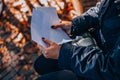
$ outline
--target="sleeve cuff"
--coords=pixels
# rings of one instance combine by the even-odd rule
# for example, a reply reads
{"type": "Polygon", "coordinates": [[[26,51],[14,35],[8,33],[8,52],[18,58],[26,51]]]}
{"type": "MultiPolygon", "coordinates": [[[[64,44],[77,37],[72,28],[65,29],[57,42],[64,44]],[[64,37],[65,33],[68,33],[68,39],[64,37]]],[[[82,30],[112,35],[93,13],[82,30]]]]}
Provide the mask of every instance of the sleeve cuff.
{"type": "Polygon", "coordinates": [[[71,35],[76,36],[81,34],[87,31],[88,31],[88,26],[89,28],[88,22],[87,24],[86,20],[84,16],[79,16],[75,18],[72,20],[71,33],[71,35]]]}

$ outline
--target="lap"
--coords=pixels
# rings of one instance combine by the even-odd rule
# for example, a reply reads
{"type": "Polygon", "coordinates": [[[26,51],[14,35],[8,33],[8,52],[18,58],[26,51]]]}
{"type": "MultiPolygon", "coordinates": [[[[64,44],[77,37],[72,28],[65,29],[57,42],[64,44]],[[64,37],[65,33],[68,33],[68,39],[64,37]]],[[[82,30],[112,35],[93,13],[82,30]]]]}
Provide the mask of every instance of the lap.
{"type": "Polygon", "coordinates": [[[60,71],[52,72],[41,76],[36,79],[37,80],[78,80],[76,75],[71,71],[67,70],[62,70],[60,71]]]}
{"type": "Polygon", "coordinates": [[[36,79],[37,80],[88,80],[81,77],[76,76],[76,74],[69,70],[63,70],[58,67],[58,61],[53,59],[47,59],[42,55],[38,57],[34,63],[34,68],[36,71],[36,72],[41,76],[36,79]]]}
{"type": "Polygon", "coordinates": [[[34,68],[38,74],[42,75],[48,73],[60,70],[58,67],[58,61],[53,59],[47,59],[42,55],[38,57],[34,63],[34,68]]]}

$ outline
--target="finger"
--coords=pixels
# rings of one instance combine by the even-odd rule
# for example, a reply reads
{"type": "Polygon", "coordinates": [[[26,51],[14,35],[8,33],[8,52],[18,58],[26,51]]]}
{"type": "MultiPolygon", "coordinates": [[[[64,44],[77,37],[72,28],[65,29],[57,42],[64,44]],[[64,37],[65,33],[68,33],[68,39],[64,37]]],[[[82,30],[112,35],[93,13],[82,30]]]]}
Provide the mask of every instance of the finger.
{"type": "Polygon", "coordinates": [[[46,51],[42,51],[43,56],[44,55],[47,55],[49,53],[46,51]]]}
{"type": "Polygon", "coordinates": [[[43,54],[45,58],[49,58],[49,54],[46,52],[43,53],[43,54]]]}
{"type": "Polygon", "coordinates": [[[39,45],[39,48],[41,51],[45,49],[44,48],[42,45],[39,45]]]}
{"type": "Polygon", "coordinates": [[[53,25],[50,27],[54,29],[59,28],[61,28],[66,25],[63,23],[58,23],[60,24],[53,25]]]}
{"type": "Polygon", "coordinates": [[[39,45],[41,53],[45,56],[47,57],[46,54],[47,56],[47,51],[46,51],[44,46],[39,45]]]}
{"type": "Polygon", "coordinates": [[[51,40],[44,38],[41,39],[47,44],[51,45],[55,42],[53,42],[51,40]]]}
{"type": "Polygon", "coordinates": [[[38,45],[39,48],[42,52],[43,48],[41,45],[38,45]]]}
{"type": "Polygon", "coordinates": [[[63,20],[59,19],[59,22],[62,23],[62,21],[63,20]]]}
{"type": "Polygon", "coordinates": [[[45,47],[40,45],[39,44],[39,48],[42,53],[43,54],[45,50],[45,47]]]}

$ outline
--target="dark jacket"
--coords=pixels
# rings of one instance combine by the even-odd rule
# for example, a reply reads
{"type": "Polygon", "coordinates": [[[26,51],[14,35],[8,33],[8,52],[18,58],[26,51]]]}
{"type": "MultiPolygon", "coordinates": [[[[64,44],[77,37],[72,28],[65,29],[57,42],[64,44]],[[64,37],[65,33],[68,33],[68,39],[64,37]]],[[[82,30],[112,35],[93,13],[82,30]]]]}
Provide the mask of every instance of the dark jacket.
{"type": "Polygon", "coordinates": [[[67,43],[63,44],[60,50],[59,59],[58,58],[60,68],[65,69],[69,69],[76,73],[77,75],[94,80],[120,80],[120,0],[103,0],[100,2],[98,2],[96,6],[90,9],[81,16],[75,18],[72,22],[73,22],[71,30],[71,34],[75,36],[76,36],[82,33],[86,32],[91,28],[93,28],[97,30],[96,36],[95,39],[98,44],[98,47],[89,46],[85,47],[81,47],[75,46],[71,44],[67,43]]]}

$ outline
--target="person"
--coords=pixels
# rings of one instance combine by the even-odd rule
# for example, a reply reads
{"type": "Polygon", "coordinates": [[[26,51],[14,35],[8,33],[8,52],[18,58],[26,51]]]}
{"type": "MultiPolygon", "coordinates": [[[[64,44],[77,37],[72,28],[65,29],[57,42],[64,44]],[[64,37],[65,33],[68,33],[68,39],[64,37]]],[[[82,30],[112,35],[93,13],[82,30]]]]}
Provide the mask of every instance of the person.
{"type": "Polygon", "coordinates": [[[102,0],[96,4],[96,6],[91,8],[82,15],[75,18],[70,22],[61,23],[53,26],[52,28],[56,28],[60,27],[68,34],[72,35],[73,37],[78,36],[83,33],[91,31],[92,28],[91,36],[92,35],[96,41],[97,45],[95,46],[77,46],[73,45],[70,43],[65,43],[61,45],[59,45],[56,43],[50,40],[43,37],[44,38],[42,38],[45,43],[49,45],[50,46],[44,47],[46,46],[41,46],[43,51],[42,55],[38,58],[36,60],[34,66],[35,69],[41,76],[36,79],[39,80],[88,80],[86,79],[93,80],[120,80],[120,0],[102,0]]]}

